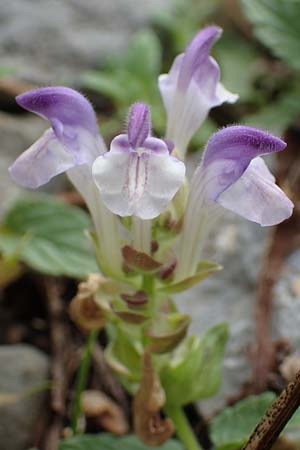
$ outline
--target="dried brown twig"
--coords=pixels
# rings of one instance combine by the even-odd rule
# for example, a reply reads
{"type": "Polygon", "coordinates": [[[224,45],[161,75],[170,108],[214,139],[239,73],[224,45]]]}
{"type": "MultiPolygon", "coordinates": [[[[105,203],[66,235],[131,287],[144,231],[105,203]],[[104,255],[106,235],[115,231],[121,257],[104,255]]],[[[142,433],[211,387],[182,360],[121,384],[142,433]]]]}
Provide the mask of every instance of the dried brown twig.
{"type": "Polygon", "coordinates": [[[96,343],[92,352],[95,374],[100,388],[117,402],[119,406],[121,406],[126,416],[129,417],[130,413],[130,408],[128,400],[126,395],[123,389],[120,384],[114,376],[111,369],[106,362],[105,359],[104,353],[101,346],[97,343],[96,343]]]}
{"type": "Polygon", "coordinates": [[[68,391],[68,386],[71,374],[70,365],[74,355],[72,344],[71,335],[67,321],[65,319],[65,309],[61,297],[61,285],[55,280],[49,277],[44,279],[44,287],[47,301],[47,305],[49,317],[50,337],[52,356],[52,381],[53,385],[51,393],[51,404],[52,416],[50,425],[47,431],[47,435],[44,441],[45,445],[44,450],[56,450],[63,430],[63,420],[66,413],[66,403],[68,391]]]}
{"type": "Polygon", "coordinates": [[[291,382],[271,406],[255,429],[247,443],[243,448],[243,450],[269,450],[275,442],[287,423],[300,405],[300,370],[296,376],[294,381],[291,382]]]}

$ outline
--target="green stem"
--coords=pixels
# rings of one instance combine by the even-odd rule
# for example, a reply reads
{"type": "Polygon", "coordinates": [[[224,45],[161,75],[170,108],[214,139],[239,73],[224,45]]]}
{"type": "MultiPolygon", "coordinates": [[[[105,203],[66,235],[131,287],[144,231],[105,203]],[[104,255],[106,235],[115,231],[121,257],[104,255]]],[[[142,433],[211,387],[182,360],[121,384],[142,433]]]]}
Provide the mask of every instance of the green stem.
{"type": "Polygon", "coordinates": [[[150,298],[152,298],[154,294],[154,278],[152,274],[145,274],[143,275],[142,290],[143,290],[148,294],[150,298]]]}
{"type": "Polygon", "coordinates": [[[74,399],[72,405],[72,410],[71,414],[72,420],[72,430],[74,434],[78,434],[78,425],[79,419],[81,415],[81,395],[86,387],[91,363],[92,352],[93,348],[98,336],[98,330],[93,330],[90,334],[85,345],[85,347],[77,374],[75,384],[75,392],[74,399]]]}
{"type": "Polygon", "coordinates": [[[170,405],[168,405],[164,408],[167,414],[174,424],[176,433],[186,450],[202,450],[202,448],[198,441],[181,407],[170,405]]]}

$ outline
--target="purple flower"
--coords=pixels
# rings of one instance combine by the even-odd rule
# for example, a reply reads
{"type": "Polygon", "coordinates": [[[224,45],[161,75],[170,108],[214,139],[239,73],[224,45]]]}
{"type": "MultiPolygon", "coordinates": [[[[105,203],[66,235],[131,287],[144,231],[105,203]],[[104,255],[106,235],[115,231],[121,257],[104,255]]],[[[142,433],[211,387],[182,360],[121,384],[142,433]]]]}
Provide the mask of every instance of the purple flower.
{"type": "Polygon", "coordinates": [[[205,238],[215,219],[223,207],[263,226],[276,225],[291,216],[293,209],[293,204],[276,184],[273,176],[260,156],[284,150],[286,145],[282,140],[267,133],[253,128],[242,126],[232,126],[215,133],[209,141],[205,150],[202,161],[195,173],[191,183],[189,199],[184,218],[183,232],[181,237],[179,263],[177,269],[177,278],[181,279],[195,272],[205,238]]]}
{"type": "Polygon", "coordinates": [[[105,152],[106,148],[98,130],[95,114],[91,105],[81,94],[71,89],[63,87],[49,87],[30,91],[17,97],[18,104],[29,111],[33,112],[50,121],[51,127],[31,147],[18,157],[9,170],[14,181],[23,186],[30,188],[36,188],[46,183],[53,177],[66,171],[69,178],[85,200],[91,213],[98,238],[99,252],[103,273],[114,274],[118,277],[121,273],[122,262],[118,230],[118,220],[104,205],[92,177],[91,169],[92,164],[99,154],[105,152]]]}
{"type": "Polygon", "coordinates": [[[11,176],[17,183],[29,188],[36,188],[48,182],[51,178],[76,166],[85,165],[90,165],[100,153],[105,151],[105,146],[99,134],[95,114],[91,105],[82,95],[71,89],[63,87],[49,87],[30,91],[17,97],[17,103],[28,111],[33,112],[50,121],[52,128],[47,130],[37,142],[21,155],[9,169],[11,176]]]}
{"type": "Polygon", "coordinates": [[[167,132],[166,137],[174,142],[175,146],[184,157],[189,141],[208,115],[210,109],[225,102],[233,103],[237,100],[237,96],[227,91],[219,81],[220,77],[220,71],[216,62],[209,54],[211,48],[214,43],[221,35],[221,29],[217,27],[212,26],[204,29],[196,35],[187,48],[184,54],[179,55],[175,60],[169,74],[159,76],[159,87],[167,113],[167,132]]]}
{"type": "Polygon", "coordinates": [[[135,215],[144,220],[156,217],[165,209],[180,187],[184,180],[185,172],[185,166],[181,161],[170,155],[167,144],[162,140],[150,136],[150,113],[148,107],[141,103],[136,103],[131,109],[129,116],[128,133],[117,136],[111,143],[110,151],[97,158],[93,165],[93,172],[94,178],[105,204],[113,212],[121,216],[128,216],[135,215]]]}

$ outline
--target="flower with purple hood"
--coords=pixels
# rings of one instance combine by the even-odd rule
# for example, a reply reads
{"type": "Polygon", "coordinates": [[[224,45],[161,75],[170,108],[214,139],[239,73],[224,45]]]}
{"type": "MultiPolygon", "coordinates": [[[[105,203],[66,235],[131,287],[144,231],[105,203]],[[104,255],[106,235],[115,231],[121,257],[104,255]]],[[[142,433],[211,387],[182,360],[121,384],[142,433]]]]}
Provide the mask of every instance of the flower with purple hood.
{"type": "Polygon", "coordinates": [[[165,140],[151,136],[151,123],[149,106],[139,102],[132,106],[129,113],[127,132],[114,138],[108,152],[99,132],[94,111],[87,99],[74,90],[63,87],[42,88],[17,96],[18,105],[50,121],[51,127],[42,137],[18,158],[10,169],[11,176],[17,183],[30,188],[36,188],[49,181],[53,176],[65,172],[86,201],[94,222],[104,266],[108,273],[120,274],[122,269],[120,221],[118,217],[131,216],[131,244],[138,250],[149,254],[153,225],[156,218],[166,211],[172,214],[172,206],[183,188],[183,183],[188,184],[188,195],[183,216],[175,218],[182,222],[177,255],[176,279],[181,280],[195,273],[203,245],[212,224],[223,208],[229,209],[263,226],[274,225],[289,217],[294,206],[276,184],[261,156],[283,150],[286,144],[278,138],[253,128],[241,126],[231,126],[215,133],[208,142],[200,165],[197,169],[190,184],[185,179],[185,167],[182,161],[190,140],[205,119],[210,109],[223,103],[236,101],[237,96],[227,91],[220,82],[220,71],[216,62],[209,54],[212,45],[220,37],[221,31],[218,27],[210,26],[198,33],[184,53],[176,58],[168,75],[159,76],[159,86],[167,114],[167,128],[165,140]]]}
{"type": "Polygon", "coordinates": [[[209,54],[214,42],[220,38],[222,31],[219,27],[214,26],[210,26],[199,32],[193,39],[184,53],[176,57],[169,73],[159,77],[159,87],[167,114],[167,126],[166,137],[173,142],[180,155],[184,157],[190,140],[194,134],[199,128],[206,118],[211,108],[218,106],[225,102],[233,103],[238,99],[238,95],[233,94],[226,90],[220,82],[220,70],[218,64],[209,54]]]}

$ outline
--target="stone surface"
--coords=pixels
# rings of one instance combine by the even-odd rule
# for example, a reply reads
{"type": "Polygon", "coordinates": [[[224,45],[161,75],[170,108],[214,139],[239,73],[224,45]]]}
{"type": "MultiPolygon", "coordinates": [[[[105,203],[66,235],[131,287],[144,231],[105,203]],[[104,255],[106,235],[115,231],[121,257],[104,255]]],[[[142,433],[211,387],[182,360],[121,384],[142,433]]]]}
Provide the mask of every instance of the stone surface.
{"type": "MultiPolygon", "coordinates": [[[[49,379],[49,361],[46,355],[31,346],[24,344],[9,346],[0,346],[0,393],[10,393],[14,394],[21,393],[29,389],[40,386],[49,379]]],[[[32,443],[31,440],[46,403],[46,392],[32,395],[13,404],[4,406],[0,406],[0,450],[27,450],[32,443]]]]}
{"type": "Polygon", "coordinates": [[[171,7],[172,0],[105,0],[91,0],[87,1],[79,0],[41,0],[37,1],[27,0],[16,0],[1,3],[0,18],[0,48],[1,66],[16,68],[18,74],[21,78],[35,82],[47,84],[62,83],[75,83],[79,78],[83,70],[87,70],[101,62],[104,56],[108,55],[113,51],[122,50],[127,46],[130,35],[150,21],[154,14],[171,7]]]}
{"type": "Polygon", "coordinates": [[[300,251],[294,251],[287,259],[281,273],[281,275],[276,285],[274,293],[274,302],[273,313],[272,330],[274,339],[287,339],[293,351],[299,351],[300,347],[300,251]]]}

